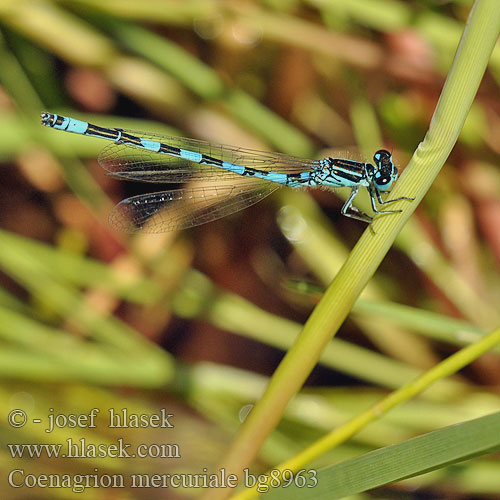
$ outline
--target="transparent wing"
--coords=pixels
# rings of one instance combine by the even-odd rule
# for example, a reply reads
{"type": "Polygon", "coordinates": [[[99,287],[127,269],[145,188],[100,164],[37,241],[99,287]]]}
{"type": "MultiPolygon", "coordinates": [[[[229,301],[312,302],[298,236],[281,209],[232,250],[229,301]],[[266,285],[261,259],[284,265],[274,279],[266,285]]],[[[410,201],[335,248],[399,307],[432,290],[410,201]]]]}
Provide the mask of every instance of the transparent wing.
{"type": "Polygon", "coordinates": [[[235,184],[209,185],[164,191],[136,196],[125,199],[115,206],[109,217],[110,225],[121,232],[133,232],[160,233],[189,228],[218,219],[253,205],[279,188],[279,184],[257,180],[250,183],[242,182],[235,184]]]}
{"type": "MultiPolygon", "coordinates": [[[[181,183],[191,180],[204,179],[220,179],[233,178],[238,175],[216,166],[197,163],[173,156],[149,151],[129,144],[117,143],[111,143],[102,150],[99,156],[99,162],[103,168],[110,172],[113,176],[117,177],[146,182],[181,183]]],[[[297,173],[312,170],[320,165],[317,160],[305,159],[289,155],[230,146],[191,139],[178,137],[169,137],[143,132],[124,131],[135,136],[196,153],[204,154],[217,159],[245,167],[249,167],[265,171],[271,171],[283,173],[297,173]]]]}

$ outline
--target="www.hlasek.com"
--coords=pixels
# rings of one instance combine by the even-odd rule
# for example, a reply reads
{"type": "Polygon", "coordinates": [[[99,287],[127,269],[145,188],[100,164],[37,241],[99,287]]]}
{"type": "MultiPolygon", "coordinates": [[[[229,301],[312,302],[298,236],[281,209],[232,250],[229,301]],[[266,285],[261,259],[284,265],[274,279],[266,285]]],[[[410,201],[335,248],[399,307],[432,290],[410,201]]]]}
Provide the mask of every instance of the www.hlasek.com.
{"type": "MultiPolygon", "coordinates": [[[[181,473],[177,474],[131,474],[127,477],[123,474],[101,474],[96,467],[93,474],[33,474],[27,473],[22,469],[13,469],[8,476],[8,484],[14,488],[66,488],[75,493],[81,493],[88,489],[109,488],[190,488],[235,488],[239,482],[236,474],[227,474],[224,468],[219,469],[217,473],[209,473],[205,467],[202,473],[196,474],[181,473]]],[[[264,493],[274,488],[286,488],[293,485],[299,488],[314,488],[318,483],[315,469],[308,470],[304,469],[296,472],[289,470],[272,470],[267,474],[255,475],[244,469],[243,485],[248,488],[256,488],[257,492],[264,493]]]]}
{"type": "Polygon", "coordinates": [[[75,440],[68,438],[65,443],[37,444],[6,444],[9,450],[12,458],[181,458],[180,449],[178,444],[156,443],[149,444],[143,443],[137,445],[133,448],[131,444],[127,443],[121,438],[117,439],[115,443],[100,443],[96,444],[87,442],[85,438],[75,440]]]}

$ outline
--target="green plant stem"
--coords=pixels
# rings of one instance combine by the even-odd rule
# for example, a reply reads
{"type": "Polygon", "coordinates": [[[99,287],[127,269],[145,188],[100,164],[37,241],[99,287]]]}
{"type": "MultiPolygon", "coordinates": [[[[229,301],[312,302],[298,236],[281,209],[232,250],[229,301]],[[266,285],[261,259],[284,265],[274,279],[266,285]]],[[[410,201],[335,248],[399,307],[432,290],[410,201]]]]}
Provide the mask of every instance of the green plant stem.
{"type": "MultiPolygon", "coordinates": [[[[309,318],[297,340],[280,364],[269,383],[265,393],[246,419],[221,465],[228,474],[233,473],[241,477],[241,471],[252,462],[266,438],[278,423],[290,399],[298,392],[317,361],[322,351],[341,325],[361,292],[376,270],[399,232],[425,194],[442,167],[455,144],[475,96],[500,30],[500,11],[497,0],[477,0],[473,7],[425,139],[418,147],[404,173],[391,194],[392,199],[402,196],[412,196],[416,201],[395,203],[391,207],[404,209],[401,214],[380,217],[372,224],[376,234],[368,228],[362,236],[336,277],[309,318]]],[[[212,490],[205,498],[213,499],[227,497],[230,491],[212,490]]]]}

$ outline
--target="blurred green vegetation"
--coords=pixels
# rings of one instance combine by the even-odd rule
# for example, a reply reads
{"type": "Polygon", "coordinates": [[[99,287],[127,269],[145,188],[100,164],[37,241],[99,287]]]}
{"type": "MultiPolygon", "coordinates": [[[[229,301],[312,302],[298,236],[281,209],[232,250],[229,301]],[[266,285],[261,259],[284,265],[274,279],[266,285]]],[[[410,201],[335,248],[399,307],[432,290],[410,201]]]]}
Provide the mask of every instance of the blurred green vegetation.
{"type": "MultiPolygon", "coordinates": [[[[18,430],[1,421],[2,443],[51,443],[84,437],[88,442],[179,443],[183,459],[68,459],[14,460],[4,445],[0,452],[3,476],[16,467],[37,474],[55,470],[84,475],[97,467],[101,473],[196,473],[216,466],[241,422],[245,408],[258,400],[268,379],[365,227],[339,215],[343,192],[281,190],[274,198],[233,216],[180,234],[130,236],[116,233],[106,223],[112,204],[133,193],[136,187],[104,176],[95,161],[103,141],[55,132],[39,126],[40,111],[57,112],[103,125],[184,136],[317,158],[356,144],[366,155],[383,146],[391,149],[403,168],[426,131],[470,9],[472,1],[329,0],[224,2],[219,0],[107,0],[2,0],[0,7],[0,167],[2,172],[0,224],[0,406],[5,417],[12,408],[22,408],[45,423],[50,408],[61,414],[87,413],[94,407],[102,409],[98,429],[59,429],[49,434],[33,422],[18,430]],[[107,429],[105,415],[110,407],[151,414],[163,407],[175,415],[175,429],[107,429]]],[[[337,338],[330,343],[304,389],[293,401],[281,423],[265,444],[252,470],[260,473],[289,458],[452,353],[477,340],[500,323],[500,170],[500,48],[498,42],[478,96],[449,161],[356,305],[337,338]]],[[[498,347],[453,378],[443,380],[317,460],[314,466],[328,465],[439,428],[500,410],[498,347]]],[[[500,489],[495,456],[481,458],[397,485],[410,496],[417,486],[436,496],[493,497],[500,489]]],[[[163,491],[115,490],[113,499],[168,498],[163,491]]],[[[109,490],[89,489],[81,498],[108,499],[109,490]]],[[[67,489],[51,489],[50,498],[69,498],[67,489]]],[[[9,488],[9,498],[25,498],[26,490],[9,488]]],[[[29,491],[30,498],[47,498],[42,489],[29,491]]],[[[368,208],[368,198],[359,198],[360,208],[368,208]]],[[[384,498],[384,489],[369,497],[384,498]]],[[[182,491],[196,497],[199,491],[182,491]]]]}

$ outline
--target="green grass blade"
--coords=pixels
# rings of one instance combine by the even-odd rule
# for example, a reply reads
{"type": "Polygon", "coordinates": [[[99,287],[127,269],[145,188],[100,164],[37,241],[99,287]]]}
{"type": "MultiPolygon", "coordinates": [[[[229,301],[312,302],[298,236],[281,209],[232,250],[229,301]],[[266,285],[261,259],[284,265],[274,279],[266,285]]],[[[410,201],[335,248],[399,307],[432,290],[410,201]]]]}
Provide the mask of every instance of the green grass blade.
{"type": "MultiPolygon", "coordinates": [[[[281,471],[289,469],[298,472],[322,454],[343,443],[363,429],[370,423],[376,420],[393,408],[421,393],[437,381],[456,373],[492,348],[500,342],[500,326],[475,344],[462,349],[440,363],[413,381],[400,388],[366,410],[360,413],[350,421],[332,431],[294,457],[276,467],[281,471]]],[[[248,489],[235,496],[233,500],[242,500],[252,498],[255,494],[254,489],[248,489]]]]}
{"type": "Polygon", "coordinates": [[[293,485],[287,488],[279,488],[270,492],[263,498],[270,499],[323,499],[334,500],[375,488],[432,471],[468,459],[500,450],[500,412],[483,417],[437,430],[401,443],[379,449],[356,458],[318,471],[317,477],[318,483],[315,488],[299,488],[293,485]]]}

